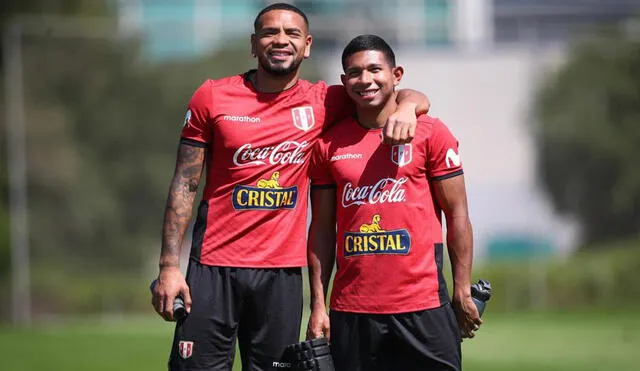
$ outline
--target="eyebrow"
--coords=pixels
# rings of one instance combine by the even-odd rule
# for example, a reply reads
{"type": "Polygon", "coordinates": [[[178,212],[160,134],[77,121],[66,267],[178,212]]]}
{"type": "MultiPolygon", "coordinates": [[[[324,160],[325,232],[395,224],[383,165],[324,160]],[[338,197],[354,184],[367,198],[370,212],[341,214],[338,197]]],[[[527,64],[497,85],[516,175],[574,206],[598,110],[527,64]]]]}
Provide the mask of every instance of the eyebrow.
{"type": "Polygon", "coordinates": [[[353,67],[347,68],[345,72],[351,72],[360,71],[364,69],[375,68],[382,68],[382,64],[378,63],[372,63],[367,65],[363,68],[364,67],[353,67]]]}
{"type": "MultiPolygon", "coordinates": [[[[276,31],[276,32],[280,30],[280,28],[276,27],[266,27],[264,28],[263,28],[259,31],[260,33],[265,32],[271,32],[276,31]]],[[[303,32],[302,29],[301,29],[297,27],[288,27],[283,29],[287,32],[296,31],[301,33],[303,32]]]]}

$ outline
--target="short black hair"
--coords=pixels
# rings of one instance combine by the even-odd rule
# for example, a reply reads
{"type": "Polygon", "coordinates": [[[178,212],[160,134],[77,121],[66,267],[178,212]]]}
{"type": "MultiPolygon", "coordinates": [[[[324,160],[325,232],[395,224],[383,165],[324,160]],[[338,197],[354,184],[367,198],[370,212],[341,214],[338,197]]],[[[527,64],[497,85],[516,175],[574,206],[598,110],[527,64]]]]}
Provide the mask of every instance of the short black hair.
{"type": "Polygon", "coordinates": [[[346,59],[357,52],[372,50],[382,52],[392,68],[396,66],[395,54],[387,42],[379,36],[370,34],[360,35],[351,40],[344,49],[342,55],[342,61],[343,71],[346,67],[346,59]]]}
{"type": "Polygon", "coordinates": [[[303,18],[307,31],[309,28],[309,23],[308,19],[306,15],[302,10],[291,4],[278,2],[280,3],[274,3],[264,8],[259,12],[254,21],[254,30],[257,30],[259,26],[259,20],[261,16],[268,12],[275,10],[284,10],[293,12],[299,14],[303,18]]]}

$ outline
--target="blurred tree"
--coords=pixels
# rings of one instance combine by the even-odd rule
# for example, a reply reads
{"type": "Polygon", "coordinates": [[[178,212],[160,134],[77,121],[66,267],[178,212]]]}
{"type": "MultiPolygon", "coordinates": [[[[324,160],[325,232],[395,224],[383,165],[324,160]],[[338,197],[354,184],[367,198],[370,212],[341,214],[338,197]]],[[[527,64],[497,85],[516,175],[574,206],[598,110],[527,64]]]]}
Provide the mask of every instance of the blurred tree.
{"type": "Polygon", "coordinates": [[[582,42],[573,49],[566,64],[549,79],[539,92],[535,108],[537,151],[540,181],[558,211],[576,218],[582,225],[585,242],[591,243],[636,236],[640,233],[640,110],[640,44],[638,35],[633,36],[621,28],[604,31],[593,38],[582,42]]]}
{"type": "Polygon", "coordinates": [[[103,16],[111,14],[115,5],[115,1],[103,0],[3,0],[0,4],[0,21],[3,22],[15,14],[45,14],[49,15],[53,14],[76,15],[88,16],[92,15],[97,16],[103,16]]]}
{"type": "Polygon", "coordinates": [[[37,40],[25,50],[25,81],[29,119],[28,125],[30,214],[34,233],[31,234],[33,263],[38,275],[34,275],[34,287],[40,308],[51,310],[72,310],[80,299],[83,310],[104,309],[105,301],[121,309],[139,302],[131,299],[145,284],[140,279],[149,257],[158,255],[164,204],[173,167],[186,104],[194,90],[206,79],[242,72],[253,65],[245,45],[227,48],[201,60],[156,64],[146,63],[135,41],[74,40],[37,40]],[[88,297],[68,297],[84,291],[88,297]],[[48,60],[45,68],[40,64],[40,60],[48,60]]]}
{"type": "MultiPolygon", "coordinates": [[[[4,25],[6,21],[17,15],[54,15],[77,16],[93,16],[106,17],[114,15],[116,1],[104,0],[2,0],[0,3],[0,24],[4,25]]],[[[5,40],[0,37],[0,47],[5,40]]],[[[4,63],[0,59],[0,66],[4,63]]]]}
{"type": "MultiPolygon", "coordinates": [[[[111,8],[114,4],[110,1],[93,0],[4,0],[0,4],[0,23],[3,33],[7,21],[15,15],[30,14],[83,15],[107,16],[113,13],[111,8]]],[[[10,270],[9,239],[8,195],[8,180],[6,159],[6,145],[4,141],[5,135],[5,125],[0,125],[0,146],[0,153],[2,153],[0,164],[0,291],[3,297],[9,297],[8,279],[10,270]]],[[[3,50],[4,36],[0,40],[0,50],[3,50]]],[[[6,308],[0,305],[0,316],[6,308]]],[[[5,59],[0,59],[0,69],[3,65],[5,59]]],[[[0,104],[1,108],[4,104],[4,100],[0,104]]],[[[4,118],[4,108],[1,112],[4,118]]],[[[4,80],[4,74],[1,79],[4,80]]]]}

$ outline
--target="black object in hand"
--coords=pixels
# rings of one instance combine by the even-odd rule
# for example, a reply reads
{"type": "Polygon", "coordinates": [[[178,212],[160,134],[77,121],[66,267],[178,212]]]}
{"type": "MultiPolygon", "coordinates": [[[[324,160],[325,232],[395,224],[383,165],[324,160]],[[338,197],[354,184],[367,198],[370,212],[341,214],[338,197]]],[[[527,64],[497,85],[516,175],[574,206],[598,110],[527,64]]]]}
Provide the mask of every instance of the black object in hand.
{"type": "MultiPolygon", "coordinates": [[[[178,296],[174,299],[173,308],[174,318],[177,322],[185,318],[187,314],[186,309],[184,302],[182,298],[178,296]]],[[[150,286],[150,290],[152,295],[156,285],[158,284],[158,280],[156,279],[154,280],[153,280],[150,286]]]]}
{"type": "Polygon", "coordinates": [[[325,337],[309,340],[290,345],[286,347],[281,362],[276,362],[278,367],[288,368],[292,371],[335,371],[333,360],[330,351],[330,347],[327,339],[325,337]]]}
{"type": "Polygon", "coordinates": [[[492,293],[491,288],[490,282],[487,280],[479,280],[478,283],[471,285],[471,295],[474,302],[478,310],[480,316],[482,316],[486,306],[486,302],[490,299],[492,293]]]}

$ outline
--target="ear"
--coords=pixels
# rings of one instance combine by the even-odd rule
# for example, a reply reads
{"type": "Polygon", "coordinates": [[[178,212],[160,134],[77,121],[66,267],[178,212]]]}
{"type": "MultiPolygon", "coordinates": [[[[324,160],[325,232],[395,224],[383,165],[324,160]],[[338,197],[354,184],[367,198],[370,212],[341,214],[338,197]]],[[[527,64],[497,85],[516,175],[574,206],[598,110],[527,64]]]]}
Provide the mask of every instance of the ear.
{"type": "Polygon", "coordinates": [[[340,76],[342,84],[346,86],[346,82],[347,78],[345,74],[341,74],[341,76],[340,76]]]}
{"type": "Polygon", "coordinates": [[[257,50],[256,45],[257,39],[255,34],[251,34],[250,40],[251,52],[252,56],[255,57],[256,57],[257,53],[257,50]]]}
{"type": "Polygon", "coordinates": [[[399,85],[402,79],[404,72],[404,68],[401,66],[397,66],[392,69],[394,86],[395,86],[399,85]]]}
{"type": "Polygon", "coordinates": [[[311,35],[307,35],[305,41],[305,47],[304,54],[304,58],[308,58],[310,57],[311,49],[312,41],[313,43],[312,37],[311,35]]]}

